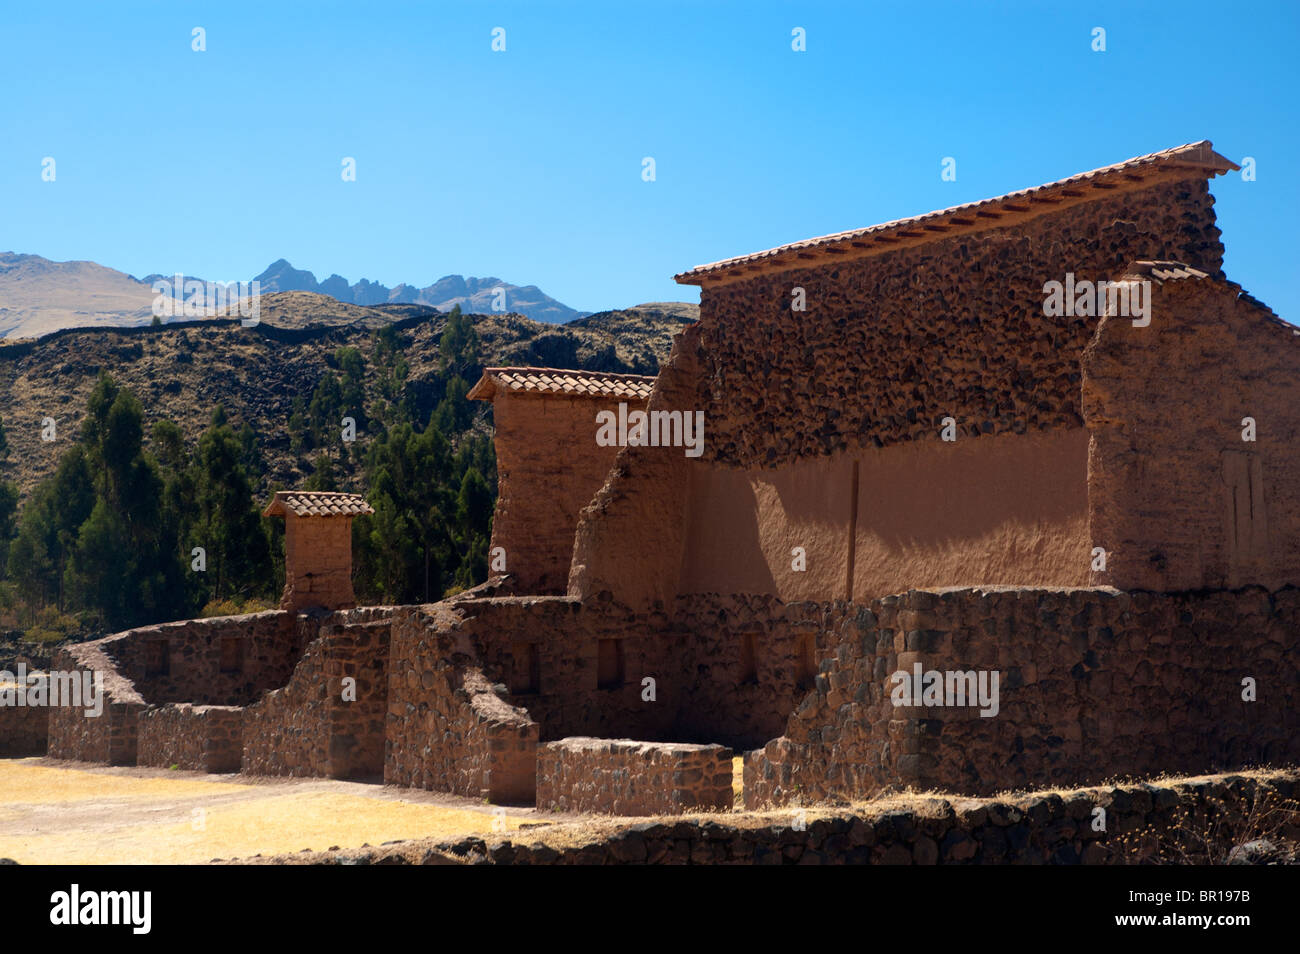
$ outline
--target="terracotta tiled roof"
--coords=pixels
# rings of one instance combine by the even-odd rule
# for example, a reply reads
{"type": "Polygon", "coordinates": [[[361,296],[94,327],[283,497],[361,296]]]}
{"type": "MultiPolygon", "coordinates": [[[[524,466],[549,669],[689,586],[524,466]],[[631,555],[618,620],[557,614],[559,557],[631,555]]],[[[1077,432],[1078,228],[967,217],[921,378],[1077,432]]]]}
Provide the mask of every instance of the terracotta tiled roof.
{"type": "Polygon", "coordinates": [[[1127,276],[1149,277],[1159,282],[1191,278],[1196,279],[1210,278],[1208,273],[1179,262],[1169,261],[1135,261],[1125,271],[1127,276]]]}
{"type": "Polygon", "coordinates": [[[352,516],[374,513],[373,509],[360,494],[334,492],[278,491],[264,512],[263,516],[283,516],[289,513],[299,516],[352,516]]]}
{"type": "Polygon", "coordinates": [[[777,271],[823,263],[836,258],[854,258],[907,244],[920,244],[956,233],[990,228],[1076,202],[1097,198],[1116,190],[1140,187],[1152,180],[1186,176],[1190,173],[1212,177],[1241,167],[1215,152],[1209,140],[1172,148],[1013,193],[863,228],[809,239],[763,251],[702,265],[675,276],[678,283],[701,285],[742,278],[757,272],[777,271]]]}
{"type": "MultiPolygon", "coordinates": [[[[1124,278],[1149,278],[1161,284],[1170,281],[1189,280],[1207,280],[1216,281],[1208,273],[1181,262],[1141,260],[1132,262],[1124,271],[1124,278]]],[[[1300,336],[1300,329],[1276,314],[1271,307],[1247,292],[1238,283],[1224,279],[1217,282],[1236,293],[1237,298],[1258,310],[1265,319],[1290,332],[1295,336],[1300,336]]]]}
{"type": "Polygon", "coordinates": [[[471,399],[492,400],[500,388],[515,393],[605,398],[642,401],[648,398],[655,380],[654,376],[530,367],[490,367],[484,369],[482,377],[467,395],[471,399]]]}

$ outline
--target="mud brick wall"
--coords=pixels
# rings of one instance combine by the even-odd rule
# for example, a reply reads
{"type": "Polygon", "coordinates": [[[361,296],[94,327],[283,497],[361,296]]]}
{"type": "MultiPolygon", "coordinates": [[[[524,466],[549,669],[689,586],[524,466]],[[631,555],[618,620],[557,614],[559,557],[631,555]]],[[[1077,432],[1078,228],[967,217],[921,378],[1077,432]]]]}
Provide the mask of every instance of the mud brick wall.
{"type": "Polygon", "coordinates": [[[242,758],[242,708],[226,706],[194,706],[187,704],[173,704],[144,710],[138,715],[137,764],[142,766],[175,767],[186,770],[216,773],[239,771],[242,758]]]}
{"type": "MultiPolygon", "coordinates": [[[[616,410],[619,402],[606,398],[515,394],[500,388],[493,403],[494,437],[498,474],[498,496],[492,527],[491,547],[506,550],[506,572],[513,576],[521,593],[556,594],[566,592],[578,515],[601,487],[620,448],[599,446],[596,442],[596,414],[602,410],[616,410]]],[[[643,409],[646,402],[627,399],[628,410],[643,409]]]]}
{"type": "Polygon", "coordinates": [[[102,673],[103,709],[98,717],[86,717],[85,710],[61,706],[49,708],[48,755],[52,758],[120,765],[136,765],[138,716],[148,705],[131,680],[120,673],[114,660],[107,655],[104,646],[106,639],[71,646],[59,651],[54,658],[51,671],[72,672],[88,671],[102,673]]]}
{"type": "Polygon", "coordinates": [[[351,516],[298,516],[290,512],[285,514],[285,554],[286,582],[281,601],[281,608],[291,611],[318,608],[337,610],[356,606],[352,582],[352,565],[351,516]]]}
{"type": "Polygon", "coordinates": [[[822,668],[815,687],[790,718],[783,736],[745,757],[745,804],[810,802],[832,797],[866,797],[904,787],[982,794],[1013,787],[1087,783],[1117,775],[1150,775],[1165,771],[1201,772],[1258,763],[1287,763],[1300,757],[1300,675],[1293,649],[1300,630],[1300,590],[1289,588],[1271,594],[1261,588],[1176,594],[1126,593],[1109,589],[914,591],[863,606],[822,668]],[[975,707],[894,707],[890,674],[919,664],[926,670],[999,672],[999,711],[982,718],[975,707]],[[1242,701],[1244,677],[1256,679],[1257,702],[1242,701]]]}
{"type": "Polygon", "coordinates": [[[1105,319],[1084,357],[1083,408],[1092,437],[1089,470],[1092,543],[1107,550],[1107,570],[1093,574],[1092,583],[1130,589],[1176,590],[1261,584],[1271,589],[1300,582],[1300,405],[1295,396],[1295,382],[1300,379],[1300,336],[1232,284],[1204,279],[1152,281],[1151,324],[1136,328],[1128,318],[1105,319]],[[1243,417],[1256,419],[1256,441],[1242,441],[1243,417]]]}
{"type": "Polygon", "coordinates": [[[544,811],[589,812],[629,815],[678,814],[691,811],[728,811],[733,803],[731,750],[722,746],[643,742],[577,737],[540,746],[537,756],[537,808],[544,811]]]}
{"type": "MultiPolygon", "coordinates": [[[[1133,189],[1012,224],[863,257],[703,287],[700,321],[679,334],[650,399],[650,409],[705,411],[705,452],[698,461],[685,461],[658,448],[628,448],[578,527],[569,593],[581,597],[607,590],[630,605],[667,601],[679,589],[692,469],[709,466],[770,471],[804,461],[909,443],[939,445],[942,418],[955,417],[960,440],[1082,428],[1080,359],[1099,319],[1043,316],[1043,283],[1074,273],[1077,280],[1113,280],[1135,259],[1172,259],[1221,277],[1223,249],[1206,180],[1195,176],[1133,189]],[[804,288],[808,311],[791,311],[791,291],[804,288]]],[[[860,598],[884,595],[868,578],[854,595],[860,598]]],[[[744,538],[743,525],[720,536],[744,538]]],[[[848,595],[838,590],[819,594],[824,600],[848,595]]]]}
{"type": "Polygon", "coordinates": [[[382,770],[383,742],[382,716],[387,693],[388,617],[391,607],[375,607],[335,613],[316,622],[306,616],[298,617],[302,639],[320,633],[309,642],[286,685],[268,693],[244,711],[243,771],[249,774],[324,777],[376,776],[382,770]],[[344,677],[356,678],[356,701],[344,701],[344,677]]]}
{"type": "Polygon", "coordinates": [[[539,726],[526,711],[508,704],[504,685],[490,682],[483,674],[471,639],[460,627],[461,619],[448,603],[397,608],[393,616],[391,664],[389,671],[387,742],[384,783],[444,791],[501,802],[531,803],[535,794],[535,765],[539,726]]]}
{"type": "Polygon", "coordinates": [[[182,702],[211,705],[248,705],[268,690],[286,684],[304,644],[296,616],[280,610],[259,613],[172,622],[125,631],[87,645],[99,645],[122,676],[131,681],[143,698],[151,704],[182,702]],[[157,672],[161,642],[166,648],[166,672],[157,672]]]}
{"type": "Polygon", "coordinates": [[[0,707],[0,756],[13,757],[45,755],[47,750],[50,715],[50,707],[5,705],[0,707]]]}

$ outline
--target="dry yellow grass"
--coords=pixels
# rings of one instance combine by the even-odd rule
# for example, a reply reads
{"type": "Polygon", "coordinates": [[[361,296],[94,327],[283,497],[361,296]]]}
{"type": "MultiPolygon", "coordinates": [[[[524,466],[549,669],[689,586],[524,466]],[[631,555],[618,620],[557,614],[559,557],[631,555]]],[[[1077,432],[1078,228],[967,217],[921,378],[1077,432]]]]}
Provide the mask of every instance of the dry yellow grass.
{"type": "Polygon", "coordinates": [[[492,831],[494,821],[510,830],[519,827],[518,813],[498,821],[491,807],[431,803],[415,793],[409,801],[382,787],[322,780],[259,784],[209,780],[193,773],[177,773],[177,777],[146,777],[43,766],[24,760],[0,760],[0,855],[25,863],[109,864],[114,863],[200,863],[216,858],[352,847],[398,839],[455,837],[492,831]]]}

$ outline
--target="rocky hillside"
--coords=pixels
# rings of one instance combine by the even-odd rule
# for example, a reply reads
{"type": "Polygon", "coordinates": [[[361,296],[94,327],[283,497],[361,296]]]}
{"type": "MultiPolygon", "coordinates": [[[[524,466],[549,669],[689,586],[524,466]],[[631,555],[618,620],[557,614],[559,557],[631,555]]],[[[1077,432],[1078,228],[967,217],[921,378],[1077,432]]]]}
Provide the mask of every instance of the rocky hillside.
{"type": "MultiPolygon", "coordinates": [[[[296,395],[308,399],[336,347],[353,345],[369,358],[373,329],[389,323],[398,327],[416,395],[437,369],[439,341],[446,319],[439,311],[420,305],[390,305],[379,308],[345,305],[323,295],[297,292],[263,295],[260,326],[245,329],[235,320],[212,320],[148,327],[62,331],[37,340],[0,345],[0,408],[11,449],[5,475],[18,483],[24,496],[52,470],[80,426],[86,400],[101,369],[137,394],[145,408],[147,430],[159,418],[173,419],[193,442],[207,424],[212,408],[221,402],[236,429],[248,421],[259,439],[269,468],[264,483],[298,484],[305,475],[290,450],[287,424],[296,395]],[[40,441],[41,423],[46,416],[56,419],[58,439],[52,444],[40,441]]],[[[673,305],[667,312],[648,306],[593,315],[569,325],[555,326],[512,314],[474,316],[484,364],[549,366],[653,374],[668,354],[673,334],[695,317],[694,306],[673,305]]]]}

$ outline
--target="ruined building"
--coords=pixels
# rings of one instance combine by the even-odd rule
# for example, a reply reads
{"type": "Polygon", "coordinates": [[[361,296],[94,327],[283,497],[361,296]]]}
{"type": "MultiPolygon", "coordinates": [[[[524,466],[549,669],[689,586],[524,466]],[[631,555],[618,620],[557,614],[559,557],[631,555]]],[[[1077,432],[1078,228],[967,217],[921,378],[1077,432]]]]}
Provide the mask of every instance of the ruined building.
{"type": "MultiPolygon", "coordinates": [[[[1300,588],[1300,333],[1226,278],[1209,180],[1238,168],[1202,141],[1008,195],[704,265],[677,277],[701,288],[700,320],[681,332],[656,379],[551,369],[489,368],[471,396],[493,402],[501,488],[491,544],[496,569],[486,585],[436,605],[352,608],[337,549],[321,569],[303,569],[315,546],[291,550],[285,610],[143,628],[69,650],[56,665],[105,670],[110,703],[102,720],[53,709],[48,750],[55,757],[279,774],[380,776],[390,783],[566,808],[632,813],[730,805],[731,752],[743,753],[747,805],[861,797],[908,786],[981,794],[1013,787],[1079,784],[1125,773],[1192,772],[1296,759],[1300,588]],[[309,594],[331,612],[304,613],[309,594]]],[[[297,494],[271,505],[321,540],[343,539],[297,494]]],[[[346,515],[364,504],[327,494],[313,506],[346,515]]]]}

